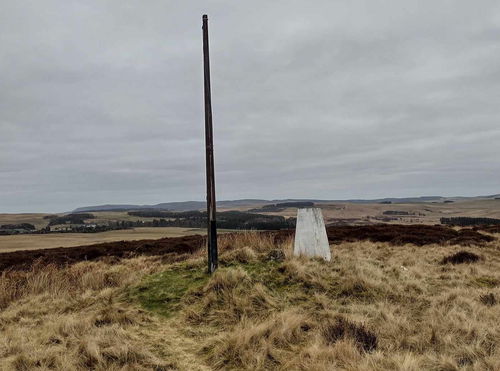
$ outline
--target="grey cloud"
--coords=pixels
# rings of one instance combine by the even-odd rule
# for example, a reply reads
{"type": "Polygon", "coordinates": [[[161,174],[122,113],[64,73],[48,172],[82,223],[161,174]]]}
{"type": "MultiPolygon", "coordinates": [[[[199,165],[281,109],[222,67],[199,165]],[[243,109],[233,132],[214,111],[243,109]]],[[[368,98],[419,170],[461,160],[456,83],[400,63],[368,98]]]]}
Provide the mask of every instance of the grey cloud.
{"type": "Polygon", "coordinates": [[[152,203],[204,198],[204,151],[201,49],[201,14],[209,13],[210,23],[218,199],[247,198],[349,198],[424,195],[472,195],[499,192],[500,176],[500,136],[498,98],[500,91],[499,43],[500,7],[496,1],[423,1],[407,3],[396,1],[264,1],[242,2],[218,1],[114,1],[22,2],[3,0],[0,23],[0,212],[67,210],[87,204],[110,203],[152,203]]]}

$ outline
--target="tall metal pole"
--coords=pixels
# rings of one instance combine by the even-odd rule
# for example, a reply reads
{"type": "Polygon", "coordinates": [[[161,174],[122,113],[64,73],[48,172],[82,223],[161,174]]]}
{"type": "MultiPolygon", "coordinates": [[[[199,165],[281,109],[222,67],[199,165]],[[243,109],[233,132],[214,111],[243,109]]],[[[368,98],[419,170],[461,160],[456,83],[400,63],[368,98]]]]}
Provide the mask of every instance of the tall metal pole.
{"type": "Polygon", "coordinates": [[[203,27],[203,50],[204,72],[204,91],[205,113],[205,130],[206,152],[206,169],[207,191],[207,214],[208,268],[208,272],[212,273],[217,269],[218,263],[217,238],[216,219],[215,177],[214,170],[213,138],[212,119],[210,76],[209,51],[208,26],[208,19],[207,15],[203,15],[202,19],[203,27]]]}

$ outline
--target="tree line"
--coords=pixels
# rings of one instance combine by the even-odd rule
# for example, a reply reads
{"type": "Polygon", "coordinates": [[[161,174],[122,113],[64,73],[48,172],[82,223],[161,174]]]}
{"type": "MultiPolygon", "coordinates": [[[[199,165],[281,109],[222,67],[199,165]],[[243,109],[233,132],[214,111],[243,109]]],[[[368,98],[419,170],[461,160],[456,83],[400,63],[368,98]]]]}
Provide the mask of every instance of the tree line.
{"type": "Polygon", "coordinates": [[[70,214],[61,216],[55,215],[49,215],[44,217],[44,219],[49,219],[49,226],[61,224],[84,224],[84,220],[93,219],[96,217],[92,214],[88,213],[74,213],[70,214]]]}
{"type": "Polygon", "coordinates": [[[444,217],[440,219],[441,224],[461,226],[467,226],[490,225],[500,225],[500,219],[491,218],[477,217],[450,217],[448,218],[444,217]]]}
{"type": "MultiPolygon", "coordinates": [[[[287,229],[295,227],[296,218],[286,218],[281,216],[257,214],[237,211],[217,212],[217,227],[224,229],[249,229],[270,230],[287,229]]],[[[207,216],[206,212],[199,211],[177,212],[150,210],[144,210],[140,211],[131,211],[127,213],[132,216],[149,217],[160,217],[160,219],[155,219],[151,221],[139,221],[135,222],[127,221],[118,222],[122,225],[139,226],[164,227],[173,227],[202,228],[206,227],[207,221],[207,216]]]]}

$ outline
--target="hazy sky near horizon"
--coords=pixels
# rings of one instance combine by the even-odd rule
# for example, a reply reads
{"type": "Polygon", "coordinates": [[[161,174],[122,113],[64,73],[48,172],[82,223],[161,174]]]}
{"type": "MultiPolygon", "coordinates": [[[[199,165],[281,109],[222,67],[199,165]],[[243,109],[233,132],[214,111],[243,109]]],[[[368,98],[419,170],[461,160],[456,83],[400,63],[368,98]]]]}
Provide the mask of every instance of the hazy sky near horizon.
{"type": "Polygon", "coordinates": [[[312,198],[333,199],[436,195],[474,195],[500,193],[500,3],[496,1],[281,1],[132,1],[128,0],[42,1],[0,0],[0,212],[65,211],[80,206],[108,203],[151,203],[205,199],[201,15],[209,14],[210,28],[217,199],[256,198],[312,198]]]}

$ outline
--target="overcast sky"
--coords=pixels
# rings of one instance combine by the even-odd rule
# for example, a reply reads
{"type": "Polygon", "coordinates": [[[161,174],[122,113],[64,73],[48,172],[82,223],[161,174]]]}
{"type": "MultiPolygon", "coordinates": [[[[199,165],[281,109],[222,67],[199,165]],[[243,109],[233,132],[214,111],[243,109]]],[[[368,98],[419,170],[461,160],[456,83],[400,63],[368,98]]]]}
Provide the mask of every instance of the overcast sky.
{"type": "Polygon", "coordinates": [[[205,199],[201,15],[209,14],[217,192],[218,199],[257,198],[314,198],[333,199],[436,195],[474,195],[500,193],[500,3],[496,1],[261,1],[130,1],[126,0],[40,1],[0,0],[0,212],[65,211],[80,206],[108,203],[151,203],[205,199]]]}

